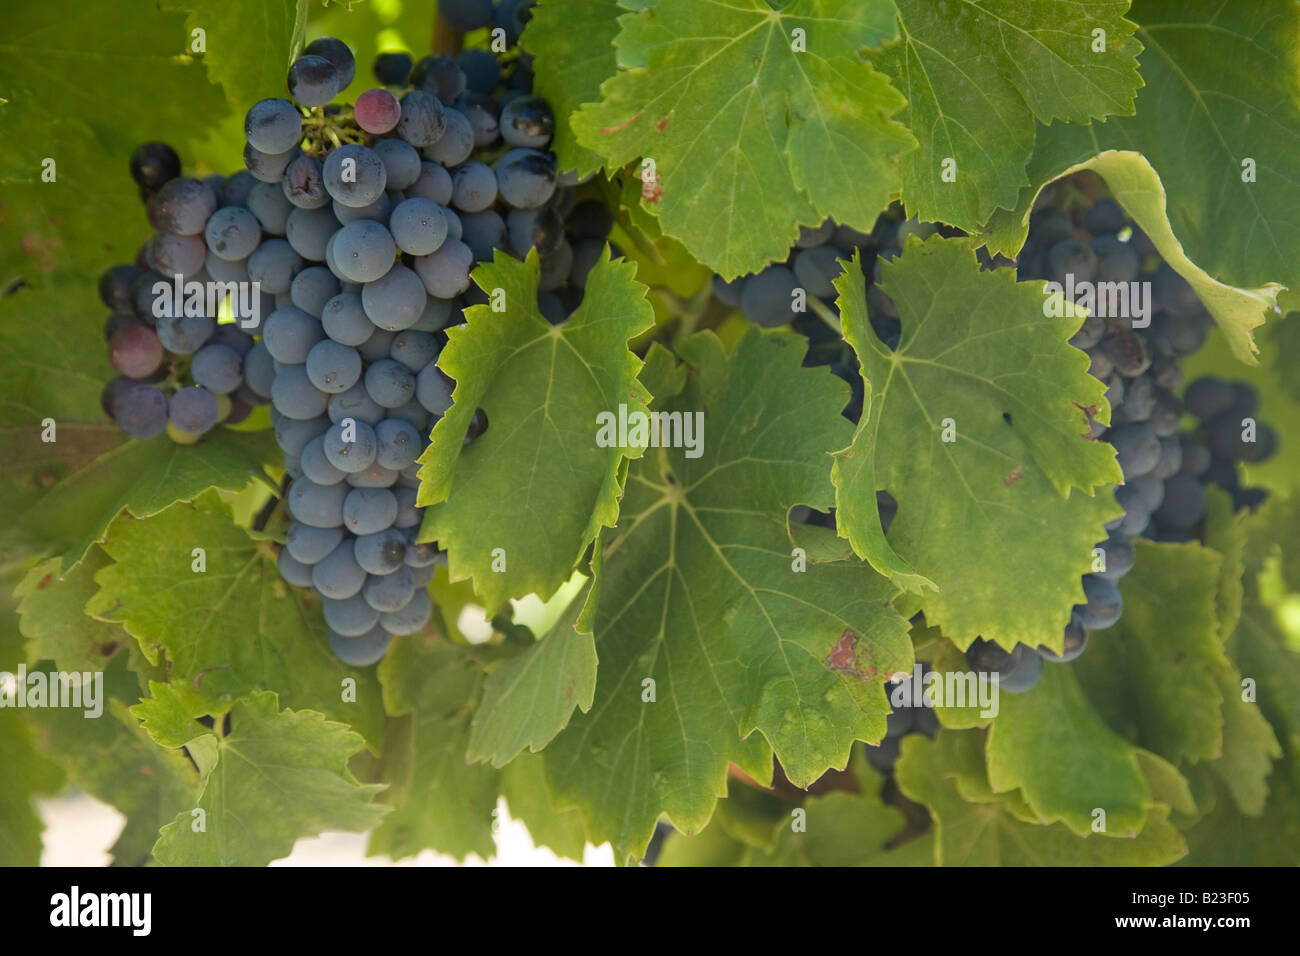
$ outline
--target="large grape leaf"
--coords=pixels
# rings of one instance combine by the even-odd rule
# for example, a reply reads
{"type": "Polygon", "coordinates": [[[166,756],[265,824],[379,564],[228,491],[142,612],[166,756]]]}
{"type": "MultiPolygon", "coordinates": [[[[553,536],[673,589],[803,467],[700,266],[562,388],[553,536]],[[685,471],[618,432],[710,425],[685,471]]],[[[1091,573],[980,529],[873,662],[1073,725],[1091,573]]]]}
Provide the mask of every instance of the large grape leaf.
{"type": "MultiPolygon", "coordinates": [[[[1041,138],[1029,171],[1033,189],[1023,192],[1014,212],[999,210],[990,221],[986,238],[991,249],[1014,256],[1024,243],[1030,211],[1038,192],[1054,179],[1088,168],[1100,174],[1125,210],[1150,238],[1165,261],[1189,283],[1216,320],[1238,361],[1258,365],[1252,332],[1275,307],[1280,287],[1276,282],[1265,282],[1256,287],[1237,287],[1217,280],[1210,273],[1215,265],[1198,257],[1194,262],[1188,249],[1196,249],[1170,224],[1176,210],[1169,207],[1164,183],[1145,155],[1134,151],[1107,149],[1098,137],[1099,123],[1089,127],[1066,127],[1078,141],[1058,142],[1041,138]]],[[[1181,202],[1181,193],[1174,192],[1174,202],[1181,202]]],[[[1286,274],[1280,271],[1272,274],[1278,279],[1286,274]]],[[[1176,190],[1179,180],[1170,179],[1176,190]]]]}
{"type": "Polygon", "coordinates": [[[555,134],[549,148],[556,154],[560,170],[574,170],[582,177],[601,167],[601,158],[579,143],[570,124],[571,117],[582,105],[599,101],[601,84],[616,73],[617,64],[614,43],[618,30],[619,0],[545,0],[537,5],[521,39],[521,45],[534,56],[534,92],[548,101],[556,117],[555,134]]]}
{"type": "Polygon", "coordinates": [[[1025,169],[1034,147],[1035,118],[1045,123],[1054,119],[1083,123],[1115,113],[1132,113],[1134,96],[1141,83],[1137,69],[1138,42],[1132,36],[1135,25],[1123,17],[1129,4],[1124,0],[1086,4],[1041,0],[1027,3],[1002,0],[938,3],[933,0],[898,0],[901,39],[875,60],[909,101],[899,118],[917,135],[921,148],[902,157],[902,198],[911,216],[946,222],[972,232],[980,228],[998,206],[1014,208],[1020,188],[1030,184],[1025,169]],[[1093,30],[1105,31],[1105,51],[1095,51],[1093,30]],[[944,162],[955,162],[954,178],[944,177],[944,162]]]}
{"type": "Polygon", "coordinates": [[[127,709],[140,697],[135,673],[128,669],[126,655],[119,655],[103,672],[103,712],[98,718],[88,718],[78,709],[48,708],[32,714],[40,728],[44,746],[55,761],[67,771],[71,784],[121,811],[127,820],[111,851],[115,865],[144,866],[157,839],[159,830],[184,809],[192,807],[198,794],[199,778],[192,763],[181,752],[159,747],[127,709]]]}
{"type": "Polygon", "coordinates": [[[0,709],[0,766],[5,770],[0,776],[0,867],[37,866],[40,861],[44,826],[32,802],[35,795],[49,795],[55,793],[63,786],[65,778],[61,769],[40,752],[32,729],[18,711],[0,709]]]}
{"type": "Polygon", "coordinates": [[[1073,667],[1089,697],[1112,726],[1125,731],[1132,729],[1141,745],[1174,762],[1213,760],[1222,753],[1224,716],[1223,678],[1236,672],[1224,653],[1216,602],[1222,557],[1198,544],[1157,543],[1138,539],[1136,566],[1119,582],[1124,601],[1124,615],[1115,627],[1091,634],[1088,653],[1073,667]]]}
{"type": "MultiPolygon", "coordinates": [[[[121,5],[89,4],[75,0],[10,5],[0,43],[0,163],[0,291],[21,275],[29,284],[53,285],[52,273],[65,266],[95,274],[113,262],[132,262],[137,244],[148,235],[148,227],[126,159],[141,141],[166,139],[186,157],[187,144],[199,138],[229,110],[218,88],[209,82],[202,65],[185,55],[187,36],[183,16],[148,4],[121,5]],[[42,181],[43,160],[55,160],[56,181],[42,181]]],[[[242,33],[238,42],[251,47],[257,34],[242,33]]],[[[100,310],[94,298],[84,301],[85,309],[100,310]]]]}
{"type": "Polygon", "coordinates": [[[695,257],[729,279],[786,256],[801,223],[816,224],[828,217],[868,230],[899,184],[895,156],[916,146],[909,131],[889,118],[905,104],[902,96],[861,57],[861,51],[897,37],[893,4],[855,0],[794,0],[776,9],[766,0],[657,0],[622,4],[637,11],[621,16],[617,45],[619,72],[601,86],[602,102],[584,106],[572,119],[579,143],[602,156],[608,166],[622,166],[643,156],[653,160],[661,195],[656,203],[664,233],[679,239],[695,257]],[[802,31],[807,50],[797,49],[797,31],[802,31]]]}
{"type": "Polygon", "coordinates": [[[592,706],[597,674],[597,656],[589,617],[582,613],[589,603],[590,582],[575,598],[550,630],[532,645],[494,670],[485,683],[482,704],[476,709],[469,742],[468,755],[474,761],[489,761],[498,768],[512,761],[525,747],[534,753],[543,749],[568,723],[575,707],[587,712],[592,706]]]}
{"type": "MultiPolygon", "coordinates": [[[[21,534],[44,552],[62,556],[64,569],[79,562],[92,545],[103,542],[106,529],[125,510],[130,517],[152,517],[177,501],[191,501],[210,488],[241,490],[254,479],[265,481],[263,463],[274,458],[274,441],[270,431],[246,432],[218,428],[194,446],[178,445],[164,436],[145,442],[123,440],[58,482],[19,520],[21,534]]],[[[39,425],[30,426],[34,441],[39,425]]]]}
{"type": "Polygon", "coordinates": [[[494,854],[493,825],[499,790],[499,773],[489,766],[467,765],[466,754],[472,716],[483,689],[483,664],[470,650],[441,638],[421,634],[397,640],[379,666],[386,710],[390,715],[382,758],[383,780],[391,786],[383,800],[394,809],[370,836],[367,853],[400,859],[429,848],[462,859],[473,852],[486,861],[494,854]]]}
{"type": "Polygon", "coordinates": [[[817,560],[811,547],[805,572],[794,559],[786,515],[797,502],[824,510],[830,508],[829,453],[846,442],[851,425],[838,414],[846,399],[843,384],[822,369],[802,369],[803,340],[786,333],[763,334],[752,327],[728,356],[712,332],[691,337],[678,349],[690,372],[682,392],[658,408],[704,415],[703,455],[688,459],[680,448],[658,449],[632,464],[619,530],[606,541],[594,630],[600,660],[595,702],[590,714],[578,715],[546,750],[548,778],[560,799],[582,808],[592,842],[612,841],[617,853],[638,860],[662,811],[680,832],[696,833],[708,822],[716,797],[724,794],[729,761],[761,783],[771,778],[773,750],[794,784],[806,787],[829,767],[844,767],[854,739],[880,740],[888,707],[880,686],[891,673],[911,669],[912,656],[905,623],[887,606],[894,589],[857,560],[817,560]]]}
{"type": "Polygon", "coordinates": [[[61,671],[100,671],[113,656],[133,642],[131,636],[118,624],[100,621],[85,615],[85,605],[98,590],[93,576],[112,562],[100,548],[92,548],[84,560],[71,570],[61,574],[57,557],[40,563],[27,574],[14,595],[19,598],[20,627],[27,640],[26,661],[52,660],[61,671]]]}
{"type": "Polygon", "coordinates": [[[837,454],[834,468],[840,533],[883,574],[914,590],[932,581],[939,588],[921,600],[927,619],[964,648],[978,636],[1011,647],[1018,642],[1059,648],[1071,605],[1082,602],[1081,575],[1089,570],[1093,545],[1106,536],[1102,525],[1120,512],[1108,494],[1092,496],[1095,487],[1121,479],[1111,446],[1084,438],[1088,413],[1108,421],[1103,384],[1087,374],[1087,357],[1067,343],[1080,320],[1044,316],[1046,297],[1028,284],[1017,284],[1009,270],[981,271],[968,243],[934,237],[924,243],[910,242],[902,257],[884,264],[882,289],[894,299],[903,323],[898,351],[890,351],[869,329],[862,270],[850,267],[836,282],[846,335],[858,354],[870,394],[852,444],[837,454]],[[886,541],[880,530],[875,491],[887,488],[900,505],[886,541]],[[949,419],[955,427],[955,442],[942,440],[949,419]]]}
{"type": "Polygon", "coordinates": [[[579,861],[583,859],[586,842],[586,835],[581,814],[573,809],[561,809],[555,806],[545,779],[544,758],[540,755],[521,753],[501,770],[501,791],[507,802],[511,817],[523,823],[535,845],[548,847],[560,856],[579,861]]]}
{"type": "Polygon", "coordinates": [[[1102,834],[1076,835],[1063,824],[1039,825],[1016,816],[1003,801],[968,802],[959,792],[958,781],[966,775],[982,775],[982,761],[977,738],[972,732],[942,731],[934,741],[917,734],[904,739],[896,771],[897,784],[906,796],[926,806],[934,822],[935,864],[950,866],[1143,866],[1170,864],[1185,855],[1188,849],[1180,832],[1168,822],[1169,806],[1154,804],[1147,809],[1138,836],[1113,838],[1102,834]]]}
{"type": "Polygon", "coordinates": [[[645,413],[647,394],[636,378],[642,362],[627,349],[628,340],[653,325],[653,313],[631,263],[610,261],[608,247],[588,277],[582,305],[562,326],[552,326],[537,309],[538,260],[534,252],[523,264],[503,254],[477,268],[474,279],[488,294],[504,294],[504,313],[482,304],[466,310],[467,324],[451,330],[438,366],[456,381],[452,407],[437,424],[421,460],[419,504],[428,506],[420,536],[447,549],[451,581],[469,579],[492,612],[509,598],[534,593],[549,598],[566,580],[601,528],[617,521],[624,457],[640,455],[642,448],[596,445],[598,414],[645,413]],[[465,447],[464,439],[477,408],[488,417],[488,430],[465,447]],[[504,570],[496,564],[503,550],[504,570]]]}
{"type": "Polygon", "coordinates": [[[330,652],[320,606],[302,590],[289,587],[279,576],[272,544],[256,540],[230,520],[229,511],[213,491],[190,503],[182,502],[147,520],[124,516],[113,523],[103,547],[114,563],[96,573],[98,589],[85,610],[99,619],[122,624],[153,662],[165,651],[172,680],[191,682],[210,698],[245,696],[255,690],[275,690],[288,707],[316,710],[352,726],[376,749],[382,733],[383,715],[380,690],[373,674],[345,666],[330,652]],[[194,548],[205,550],[206,571],[192,571],[194,548]],[[344,700],[344,679],[356,680],[356,702],[344,700]]]}
{"type": "Polygon", "coordinates": [[[386,815],[386,808],[370,800],[383,786],[358,783],[347,768],[348,760],[364,746],[361,736],[311,710],[280,709],[276,693],[257,692],[237,700],[230,712],[230,733],[209,735],[208,749],[200,762],[204,785],[196,808],[205,811],[204,829],[199,830],[191,808],[184,809],[161,831],[154,853],[160,864],[186,866],[257,866],[290,854],[295,840],[328,830],[367,831],[386,815]]]}
{"type": "MultiPolygon", "coordinates": [[[[224,87],[228,99],[239,111],[266,97],[284,95],[287,72],[293,57],[301,48],[307,21],[308,0],[164,0],[163,9],[189,12],[183,28],[190,38],[196,29],[204,30],[206,50],[198,55],[210,79],[224,87]]],[[[358,73],[369,65],[360,63],[358,73]]]]}

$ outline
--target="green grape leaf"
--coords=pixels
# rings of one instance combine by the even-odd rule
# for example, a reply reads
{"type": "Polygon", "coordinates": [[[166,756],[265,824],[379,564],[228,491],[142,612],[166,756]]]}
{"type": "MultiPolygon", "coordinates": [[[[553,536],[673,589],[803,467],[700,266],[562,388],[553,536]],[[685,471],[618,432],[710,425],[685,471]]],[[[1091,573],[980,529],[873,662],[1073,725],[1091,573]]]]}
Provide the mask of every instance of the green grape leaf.
{"type": "Polygon", "coordinates": [[[600,168],[601,157],[579,144],[569,119],[583,104],[599,101],[601,84],[615,74],[617,66],[614,40],[618,33],[619,0],[546,0],[535,8],[521,39],[521,45],[534,56],[534,93],[550,102],[556,118],[555,134],[549,148],[555,153],[561,170],[572,170],[582,177],[600,168]]]}
{"type": "Polygon", "coordinates": [[[275,456],[271,432],[242,432],[217,428],[196,445],[183,447],[162,436],[147,442],[123,441],[59,482],[21,519],[22,529],[29,539],[62,556],[64,568],[77,564],[93,544],[102,542],[106,529],[125,510],[130,517],[145,518],[158,514],[177,501],[192,501],[210,488],[241,489],[254,479],[265,481],[262,464],[275,456]]]}
{"type": "MultiPolygon", "coordinates": [[[[20,276],[33,286],[57,286],[53,273],[65,266],[95,275],[111,262],[130,262],[149,229],[126,160],[136,145],[163,135],[185,156],[187,144],[200,138],[227,110],[218,88],[209,83],[203,67],[185,54],[186,35],[182,16],[147,4],[118,9],[66,0],[16,5],[7,12],[5,35],[0,40],[0,132],[6,145],[0,164],[0,290],[20,276]],[[86,82],[78,82],[67,66],[73,62],[86,82]],[[49,181],[48,160],[54,160],[53,181],[49,181]],[[142,108],[124,108],[124,104],[148,104],[142,108]]],[[[97,297],[92,294],[81,308],[101,314],[97,297]]],[[[244,34],[239,42],[250,47],[252,34],[244,34]]]]}
{"type": "Polygon", "coordinates": [[[824,370],[800,368],[804,341],[787,333],[762,333],[751,327],[729,356],[712,332],[691,337],[678,350],[690,371],[683,392],[656,409],[703,417],[701,457],[687,457],[683,448],[661,448],[632,463],[619,531],[605,542],[594,631],[600,663],[594,707],[571,723],[546,750],[548,779],[561,800],[581,807],[593,842],[612,841],[618,854],[638,860],[662,811],[682,833],[702,830],[725,787],[729,762],[762,784],[772,774],[772,751],[795,786],[807,786],[829,767],[845,767],[854,739],[881,740],[887,706],[881,686],[891,673],[909,670],[913,661],[905,623],[888,606],[894,590],[860,561],[803,561],[793,549],[786,516],[795,503],[828,510],[832,499],[827,456],[846,442],[850,424],[839,416],[847,389],[824,370]]]}
{"type": "Polygon", "coordinates": [[[1172,763],[1149,751],[1139,749],[1137,753],[1138,761],[1151,789],[1153,800],[1168,806],[1176,813],[1186,817],[1194,816],[1198,810],[1189,782],[1172,763]]]}
{"type": "Polygon", "coordinates": [[[1091,634],[1088,652],[1073,665],[1087,693],[1115,728],[1133,727],[1140,745],[1176,763],[1215,759],[1223,752],[1223,679],[1236,673],[1224,652],[1217,611],[1217,593],[1222,564],[1222,556],[1195,543],[1158,543],[1137,539],[1137,562],[1120,583],[1125,613],[1115,627],[1091,634]]]}
{"type": "Polygon", "coordinates": [[[597,655],[589,623],[583,631],[576,626],[592,591],[590,582],[575,598],[547,634],[513,658],[501,664],[486,680],[482,702],[475,712],[468,748],[470,760],[489,761],[498,768],[508,763],[526,748],[532,752],[541,751],[568,723],[575,707],[586,713],[591,708],[596,685],[597,655]]]}
{"type": "Polygon", "coordinates": [[[902,96],[859,55],[898,36],[893,4],[838,0],[794,0],[775,11],[767,1],[657,0],[621,17],[617,45],[619,72],[601,86],[602,102],[583,106],[571,120],[580,144],[602,156],[607,166],[623,166],[642,156],[652,160],[660,194],[656,202],[663,232],[680,240],[695,257],[728,279],[760,269],[769,260],[785,258],[801,223],[816,224],[828,217],[868,230],[898,185],[895,156],[916,146],[909,131],[889,118],[905,104],[902,96]]]}
{"type": "Polygon", "coordinates": [[[420,539],[437,541],[448,552],[451,581],[471,579],[490,612],[510,598],[536,592],[546,599],[571,577],[575,565],[603,526],[612,526],[618,517],[622,458],[642,453],[638,447],[598,445],[598,415],[645,412],[647,396],[635,377],[642,364],[627,348],[628,340],[651,326],[654,316],[629,262],[610,262],[607,247],[588,277],[582,305],[563,325],[553,326],[541,315],[536,304],[539,267],[535,252],[523,264],[503,254],[477,268],[474,280],[491,296],[497,290],[506,297],[504,314],[483,305],[466,309],[467,324],[451,330],[438,366],[456,381],[452,408],[439,420],[421,460],[419,503],[427,507],[420,539]],[[488,417],[488,430],[466,447],[463,443],[475,411],[481,407],[488,417]]]}
{"type": "Polygon", "coordinates": [[[291,588],[280,578],[272,545],[255,540],[231,521],[229,511],[214,492],[207,492],[192,503],[179,503],[148,520],[124,516],[113,523],[103,547],[114,562],[96,574],[98,590],[85,609],[100,620],[121,623],[138,641],[146,656],[155,663],[165,651],[172,681],[190,681],[209,698],[240,697],[260,689],[274,689],[287,706],[318,711],[331,719],[351,725],[377,748],[382,732],[382,700],[374,676],[344,665],[330,652],[320,607],[304,590],[291,588]],[[203,548],[206,571],[194,571],[194,548],[203,548]],[[348,678],[355,680],[355,703],[348,700],[343,683],[348,678]]]}
{"type": "MultiPolygon", "coordinates": [[[[163,9],[189,12],[184,27],[184,33],[192,38],[196,29],[204,30],[206,50],[198,54],[211,80],[224,88],[229,101],[244,110],[259,100],[271,96],[285,96],[286,77],[292,58],[301,48],[307,21],[307,0],[164,0],[163,9]]],[[[362,63],[358,72],[367,66],[362,63]]]]}
{"type": "Polygon", "coordinates": [[[990,249],[1015,256],[1025,237],[1030,209],[1039,189],[1057,178],[1082,169],[1090,169],[1101,175],[1124,209],[1146,233],[1168,265],[1187,280],[1216,321],[1238,361],[1258,365],[1252,330],[1263,324],[1265,316],[1275,307],[1280,287],[1276,282],[1263,283],[1255,288],[1231,286],[1211,276],[1212,264],[1200,258],[1192,259],[1191,247],[1181,233],[1174,234],[1164,184],[1146,156],[1134,151],[1109,150],[1090,138],[1089,130],[1099,129],[1097,123],[1091,127],[1069,127],[1080,141],[1063,144],[1043,141],[1041,127],[1039,148],[1030,167],[1031,180],[1037,185],[1032,196],[1024,192],[1014,213],[1000,211],[992,218],[988,235],[990,249]]]}
{"type": "Polygon", "coordinates": [[[103,551],[94,546],[80,564],[66,573],[60,573],[60,560],[56,558],[40,563],[30,570],[15,593],[19,600],[20,627],[27,640],[26,661],[52,660],[60,671],[95,672],[103,670],[109,659],[134,641],[118,624],[99,621],[85,615],[85,605],[97,591],[93,576],[112,562],[103,551]]]}
{"type": "Polygon", "coordinates": [[[32,729],[19,712],[0,709],[0,765],[5,771],[0,777],[0,866],[11,867],[40,865],[44,825],[33,804],[33,797],[37,795],[53,795],[64,785],[64,772],[42,754],[32,729]]]}
{"type": "Polygon", "coordinates": [[[197,808],[205,813],[205,829],[196,832],[191,809],[182,810],[161,832],[153,854],[161,864],[175,866],[258,866],[289,855],[296,840],[329,830],[362,831],[370,829],[385,816],[386,807],[370,801],[384,787],[359,783],[348,770],[348,760],[364,746],[361,736],[311,710],[280,709],[276,693],[257,692],[237,700],[230,712],[230,734],[213,738],[217,762],[205,774],[197,808]]]}
{"type": "Polygon", "coordinates": [[[1018,787],[1036,816],[1047,823],[1060,822],[1080,836],[1090,833],[1096,807],[1105,811],[1107,832],[1126,837],[1138,834],[1148,819],[1152,801],[1149,787],[1139,765],[1136,748],[1107,727],[1090,704],[1069,668],[1048,665],[1037,685],[1025,694],[1000,694],[1000,712],[991,724],[986,745],[988,782],[997,793],[1018,787]]]}
{"type": "Polygon", "coordinates": [[[383,780],[391,785],[384,801],[394,809],[369,838],[368,855],[387,855],[398,860],[429,848],[462,859],[473,853],[486,860],[494,854],[493,825],[499,790],[499,772],[483,765],[467,765],[466,754],[473,710],[482,692],[483,666],[467,649],[440,638],[417,635],[396,640],[379,666],[386,710],[393,717],[388,724],[382,758],[383,780]]]}
{"type": "Polygon", "coordinates": [[[1017,818],[1000,802],[967,802],[959,793],[956,780],[962,775],[980,773],[982,760],[977,736],[971,732],[942,731],[934,741],[917,734],[905,738],[895,772],[900,789],[908,797],[926,806],[934,822],[935,864],[949,866],[1143,866],[1171,864],[1187,853],[1186,843],[1177,829],[1168,822],[1169,807],[1159,804],[1148,807],[1137,837],[1114,837],[1102,834],[1076,835],[1063,824],[1039,825],[1017,818]]]}
{"type": "Polygon", "coordinates": [[[1292,757],[1285,761],[1293,766],[1280,767],[1275,776],[1263,815],[1252,817],[1242,814],[1232,800],[1220,799],[1214,809],[1185,833],[1190,852],[1184,863],[1194,866],[1300,866],[1300,785],[1300,771],[1292,757]]]}
{"type": "Polygon", "coordinates": [[[166,684],[150,680],[148,688],[150,694],[130,710],[153,739],[164,747],[181,748],[198,737],[208,734],[209,730],[194,718],[207,715],[223,718],[226,710],[206,698],[189,684],[183,683],[166,684]]]}
{"type": "Polygon", "coordinates": [[[501,791],[506,800],[511,817],[523,823],[536,846],[547,846],[559,856],[579,861],[583,860],[586,838],[581,814],[573,809],[561,809],[556,807],[546,784],[543,756],[522,752],[501,770],[501,791]]]}
{"type": "Polygon", "coordinates": [[[877,56],[877,63],[909,101],[898,118],[917,134],[921,148],[902,157],[902,198],[910,214],[926,220],[939,220],[970,231],[978,230],[998,206],[1014,208],[1020,188],[1029,184],[1025,169],[1034,147],[1036,117],[1044,123],[1057,119],[1081,124],[1114,113],[1131,113],[1138,86],[1136,26],[1122,17],[1129,5],[1123,0],[1071,7],[1049,0],[1020,5],[1002,1],[938,4],[931,0],[898,0],[901,40],[877,56]],[[1096,50],[1094,30],[1105,31],[1105,51],[1096,50]],[[945,176],[944,163],[950,163],[951,176],[945,176]]]}
{"type": "Polygon", "coordinates": [[[979,635],[1010,648],[1018,642],[1060,648],[1071,605],[1082,602],[1081,575],[1089,570],[1093,545],[1106,537],[1104,523],[1121,512],[1108,494],[1091,497],[1096,486],[1122,480],[1111,446],[1085,438],[1088,414],[1109,421],[1102,383],[1087,374],[1088,358],[1066,342],[1078,327],[1078,318],[1044,316],[1048,299],[1028,284],[1017,284],[1009,269],[982,272],[967,242],[934,237],[924,243],[911,242],[898,260],[884,263],[882,288],[895,301],[903,325],[898,350],[890,351],[869,329],[862,270],[851,267],[836,281],[846,334],[859,356],[870,395],[852,444],[837,454],[832,478],[837,485],[838,527],[859,554],[901,586],[916,589],[932,581],[940,590],[923,594],[925,618],[964,648],[979,635]],[[881,534],[875,492],[886,488],[900,504],[887,539],[881,534]],[[1017,582],[1015,597],[1005,595],[1007,581],[1017,582]]]}
{"type": "Polygon", "coordinates": [[[125,666],[125,656],[116,658],[104,675],[103,714],[90,720],[78,709],[50,708],[40,711],[37,718],[50,754],[67,771],[72,784],[119,810],[127,820],[111,851],[115,865],[145,865],[161,828],[183,810],[193,807],[200,782],[193,765],[179,752],[158,747],[128,711],[128,705],[138,697],[136,678],[125,666]]]}
{"type": "Polygon", "coordinates": [[[1283,755],[1282,748],[1257,703],[1244,701],[1235,672],[1221,675],[1223,706],[1223,738],[1222,757],[1210,765],[1241,812],[1249,816],[1259,816],[1264,812],[1269,793],[1268,779],[1274,762],[1283,755]]]}
{"type": "Polygon", "coordinates": [[[798,837],[810,866],[848,866],[899,865],[897,859],[885,846],[902,832],[906,821],[901,811],[884,803],[877,792],[852,794],[844,792],[835,792],[809,799],[806,803],[806,832],[801,835],[792,834],[787,839],[798,837]]]}

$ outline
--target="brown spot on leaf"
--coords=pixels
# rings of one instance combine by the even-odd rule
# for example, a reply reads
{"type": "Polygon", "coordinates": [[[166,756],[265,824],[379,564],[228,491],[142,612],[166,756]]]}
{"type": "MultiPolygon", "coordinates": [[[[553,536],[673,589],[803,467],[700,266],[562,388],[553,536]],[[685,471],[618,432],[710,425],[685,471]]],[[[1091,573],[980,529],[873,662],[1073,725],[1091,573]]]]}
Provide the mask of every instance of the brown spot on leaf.
{"type": "Polygon", "coordinates": [[[1004,485],[1010,487],[1020,480],[1023,476],[1023,469],[1018,466],[1004,477],[1004,485]]]}
{"type": "Polygon", "coordinates": [[[846,629],[843,633],[826,659],[828,669],[852,673],[856,673],[854,651],[857,641],[856,635],[850,630],[846,629]]]}
{"type": "Polygon", "coordinates": [[[46,574],[38,583],[35,588],[38,590],[43,590],[49,585],[53,578],[53,574],[46,574]]]}
{"type": "Polygon", "coordinates": [[[99,649],[100,654],[106,657],[110,657],[118,650],[118,643],[109,641],[101,645],[99,649]]]}
{"type": "Polygon", "coordinates": [[[139,769],[141,774],[152,778],[155,774],[154,768],[146,764],[142,764],[139,769]]]}
{"type": "Polygon", "coordinates": [[[656,125],[656,131],[663,133],[669,122],[669,117],[665,116],[658,121],[656,125]]]}
{"type": "Polygon", "coordinates": [[[615,126],[600,129],[601,135],[608,135],[623,130],[638,120],[643,114],[645,110],[639,110],[634,115],[622,123],[615,126]]]}

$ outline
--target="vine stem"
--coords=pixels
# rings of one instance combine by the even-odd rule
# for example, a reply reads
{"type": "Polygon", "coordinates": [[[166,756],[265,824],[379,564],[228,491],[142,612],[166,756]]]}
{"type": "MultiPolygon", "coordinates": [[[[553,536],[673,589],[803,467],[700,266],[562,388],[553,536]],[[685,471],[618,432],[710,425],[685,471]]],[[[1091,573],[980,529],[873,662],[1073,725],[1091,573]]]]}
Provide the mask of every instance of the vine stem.
{"type": "Polygon", "coordinates": [[[843,339],[843,331],[840,319],[817,297],[810,295],[805,299],[812,311],[843,339]]]}

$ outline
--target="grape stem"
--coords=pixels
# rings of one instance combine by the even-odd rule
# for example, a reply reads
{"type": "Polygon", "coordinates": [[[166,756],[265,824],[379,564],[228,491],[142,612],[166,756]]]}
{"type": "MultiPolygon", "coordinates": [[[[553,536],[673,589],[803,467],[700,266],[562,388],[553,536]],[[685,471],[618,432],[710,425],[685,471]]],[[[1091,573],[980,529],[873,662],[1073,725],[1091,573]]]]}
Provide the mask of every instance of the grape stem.
{"type": "Polygon", "coordinates": [[[806,299],[807,304],[817,316],[823,320],[843,340],[843,330],[839,317],[817,297],[809,295],[806,299]]]}

